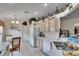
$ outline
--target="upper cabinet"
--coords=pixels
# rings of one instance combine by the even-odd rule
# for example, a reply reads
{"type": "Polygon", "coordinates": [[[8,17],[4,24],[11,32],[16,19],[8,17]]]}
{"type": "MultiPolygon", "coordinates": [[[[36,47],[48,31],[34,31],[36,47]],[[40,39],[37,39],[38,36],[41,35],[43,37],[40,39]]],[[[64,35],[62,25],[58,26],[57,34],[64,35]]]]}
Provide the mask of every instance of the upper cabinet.
{"type": "Polygon", "coordinates": [[[45,28],[45,32],[48,32],[49,30],[49,20],[46,19],[44,22],[45,24],[44,23],[45,28]]]}
{"type": "Polygon", "coordinates": [[[53,19],[49,19],[49,32],[51,32],[55,31],[55,19],[51,18],[53,19]]]}
{"type": "Polygon", "coordinates": [[[40,31],[45,32],[56,32],[60,29],[59,28],[60,23],[59,25],[60,20],[56,18],[48,18],[43,21],[40,21],[39,23],[40,31]]]}
{"type": "Polygon", "coordinates": [[[40,21],[39,24],[40,31],[44,31],[43,32],[45,31],[44,26],[44,22],[42,21],[40,21]]]}

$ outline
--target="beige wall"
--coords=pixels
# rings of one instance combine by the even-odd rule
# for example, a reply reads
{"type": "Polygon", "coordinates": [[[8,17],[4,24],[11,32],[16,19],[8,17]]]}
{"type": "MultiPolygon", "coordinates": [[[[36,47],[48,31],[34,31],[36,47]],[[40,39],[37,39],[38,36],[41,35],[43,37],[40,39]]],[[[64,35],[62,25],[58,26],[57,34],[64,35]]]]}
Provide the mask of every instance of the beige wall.
{"type": "Polygon", "coordinates": [[[27,34],[29,34],[29,25],[26,26],[24,26],[22,24],[23,21],[20,21],[20,22],[18,26],[20,31],[17,30],[12,30],[10,28],[11,21],[5,21],[5,35],[13,35],[13,37],[16,37],[19,36],[22,37],[22,35],[23,35],[22,41],[27,41],[29,39],[27,38],[28,37],[27,34]],[[24,31],[22,32],[22,30],[24,31]],[[23,33],[23,34],[22,34],[23,33]]]}

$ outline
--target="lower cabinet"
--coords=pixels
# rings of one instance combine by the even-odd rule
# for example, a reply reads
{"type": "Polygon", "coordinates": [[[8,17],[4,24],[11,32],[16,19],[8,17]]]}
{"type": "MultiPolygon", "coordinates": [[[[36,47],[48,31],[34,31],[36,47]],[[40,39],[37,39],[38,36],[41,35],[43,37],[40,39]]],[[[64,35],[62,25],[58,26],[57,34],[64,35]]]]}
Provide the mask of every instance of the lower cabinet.
{"type": "Polygon", "coordinates": [[[43,51],[43,40],[41,39],[37,39],[37,48],[41,51],[43,51]]]}

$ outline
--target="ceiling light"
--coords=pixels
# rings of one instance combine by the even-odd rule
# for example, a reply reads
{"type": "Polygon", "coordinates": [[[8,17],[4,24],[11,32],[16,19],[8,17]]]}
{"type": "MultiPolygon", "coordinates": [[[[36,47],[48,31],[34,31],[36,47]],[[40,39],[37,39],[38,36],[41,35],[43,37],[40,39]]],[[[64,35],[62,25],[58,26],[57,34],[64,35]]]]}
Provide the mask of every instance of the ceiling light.
{"type": "Polygon", "coordinates": [[[19,24],[19,21],[16,21],[16,24],[19,24]]]}
{"type": "Polygon", "coordinates": [[[45,3],[44,6],[47,6],[47,3],[45,3]]]}
{"type": "Polygon", "coordinates": [[[35,14],[37,15],[38,13],[36,10],[35,14]]]}
{"type": "Polygon", "coordinates": [[[11,23],[16,23],[13,21],[11,21],[11,23]]]}

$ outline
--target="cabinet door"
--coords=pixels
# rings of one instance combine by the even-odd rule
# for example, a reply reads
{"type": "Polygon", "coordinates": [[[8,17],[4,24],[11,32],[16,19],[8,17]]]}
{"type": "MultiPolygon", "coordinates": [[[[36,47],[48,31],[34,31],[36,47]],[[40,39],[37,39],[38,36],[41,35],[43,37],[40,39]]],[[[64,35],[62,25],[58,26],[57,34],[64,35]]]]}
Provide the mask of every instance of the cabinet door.
{"type": "Polygon", "coordinates": [[[42,51],[43,49],[43,40],[42,39],[38,39],[37,42],[37,48],[42,51]]]}
{"type": "Polygon", "coordinates": [[[49,25],[49,21],[47,20],[43,21],[45,22],[45,32],[48,32],[49,25]]]}
{"type": "Polygon", "coordinates": [[[39,50],[39,39],[37,39],[37,47],[39,50]]]}
{"type": "Polygon", "coordinates": [[[51,19],[49,20],[50,24],[49,22],[50,26],[50,32],[55,31],[55,19],[51,19]]]}
{"type": "Polygon", "coordinates": [[[44,31],[44,22],[41,22],[41,29],[43,33],[44,31]]]}
{"type": "Polygon", "coordinates": [[[55,19],[55,31],[59,31],[60,25],[60,20],[56,18],[55,19]]]}
{"type": "Polygon", "coordinates": [[[43,23],[41,22],[40,21],[39,26],[40,31],[42,31],[41,24],[43,23]]]}
{"type": "Polygon", "coordinates": [[[40,40],[40,50],[43,51],[43,40],[40,40]]]}

